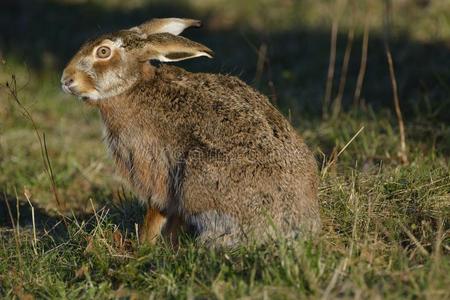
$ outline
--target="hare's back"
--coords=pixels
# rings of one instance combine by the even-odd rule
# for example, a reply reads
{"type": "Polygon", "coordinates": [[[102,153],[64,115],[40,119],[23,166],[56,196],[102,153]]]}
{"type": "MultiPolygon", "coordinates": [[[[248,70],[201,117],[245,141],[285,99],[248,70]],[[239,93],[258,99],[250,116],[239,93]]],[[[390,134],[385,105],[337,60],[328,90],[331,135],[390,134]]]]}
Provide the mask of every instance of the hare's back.
{"type": "Polygon", "coordinates": [[[191,73],[181,71],[181,75],[171,83],[173,89],[179,89],[182,96],[178,98],[177,105],[171,107],[171,111],[178,110],[173,122],[180,122],[179,130],[188,129],[184,137],[188,137],[186,143],[188,156],[192,156],[192,168],[198,167],[199,171],[207,169],[219,173],[230,173],[234,179],[241,182],[247,178],[257,176],[261,183],[275,180],[282,181],[284,185],[314,185],[316,168],[314,157],[296,131],[282,114],[270,103],[269,99],[235,77],[217,74],[191,73]]]}
{"type": "Polygon", "coordinates": [[[168,110],[173,116],[173,123],[185,128],[190,128],[193,140],[214,149],[220,149],[222,153],[237,154],[234,152],[262,155],[268,157],[301,148],[303,142],[289,123],[279,111],[272,105],[267,97],[261,94],[234,76],[230,76],[218,74],[190,73],[185,72],[170,82],[170,89],[180,96],[173,96],[168,98],[176,98],[173,102],[167,101],[168,110]]]}

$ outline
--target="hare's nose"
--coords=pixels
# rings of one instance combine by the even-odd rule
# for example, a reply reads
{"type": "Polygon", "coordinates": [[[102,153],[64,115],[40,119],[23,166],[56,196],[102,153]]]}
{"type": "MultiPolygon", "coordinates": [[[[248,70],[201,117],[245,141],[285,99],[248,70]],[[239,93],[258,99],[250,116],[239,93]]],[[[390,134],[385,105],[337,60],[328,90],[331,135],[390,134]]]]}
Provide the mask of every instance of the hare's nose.
{"type": "Polygon", "coordinates": [[[68,78],[64,78],[61,80],[62,84],[68,87],[71,86],[74,81],[74,79],[70,77],[68,78]]]}

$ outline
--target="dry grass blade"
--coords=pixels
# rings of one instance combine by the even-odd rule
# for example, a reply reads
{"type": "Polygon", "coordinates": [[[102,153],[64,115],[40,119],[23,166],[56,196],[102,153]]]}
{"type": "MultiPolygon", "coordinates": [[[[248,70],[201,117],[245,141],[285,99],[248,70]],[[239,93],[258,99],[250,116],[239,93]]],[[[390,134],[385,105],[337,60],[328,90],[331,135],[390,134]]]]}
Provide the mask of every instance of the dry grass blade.
{"type": "Polygon", "coordinates": [[[333,105],[333,118],[336,118],[339,114],[342,108],[342,100],[344,93],[347,77],[352,48],[354,37],[354,29],[353,27],[349,29],[347,39],[347,45],[345,50],[343,62],[342,64],[340,80],[338,90],[338,94],[335,99],[333,105]]]}
{"type": "Polygon", "coordinates": [[[330,299],[330,296],[331,292],[336,285],[339,278],[339,277],[343,271],[344,267],[346,264],[347,258],[346,258],[340,262],[340,263],[336,268],[329,283],[328,284],[324,293],[321,298],[323,300],[330,299]]]}
{"type": "Polygon", "coordinates": [[[363,36],[362,49],[360,67],[358,74],[356,86],[354,94],[353,103],[354,106],[359,106],[360,102],[361,93],[367,68],[368,49],[369,35],[369,24],[367,20],[366,18],[366,20],[363,36]]]}
{"type": "Polygon", "coordinates": [[[397,118],[399,128],[400,140],[400,147],[399,154],[400,161],[404,164],[408,163],[408,158],[407,154],[406,145],[405,128],[402,114],[400,106],[400,102],[398,94],[398,88],[397,84],[392,56],[390,49],[388,45],[386,45],[386,52],[389,68],[389,72],[393,91],[393,95],[395,111],[397,118]]]}
{"type": "Polygon", "coordinates": [[[44,168],[51,182],[52,192],[59,209],[59,214],[63,217],[63,221],[67,228],[67,223],[64,216],[60,212],[64,210],[63,203],[60,201],[55,179],[48,152],[46,141],[44,132],[42,136],[35,121],[31,114],[28,110],[23,104],[19,98],[18,93],[16,76],[13,74],[11,77],[11,81],[6,83],[6,87],[9,93],[20,108],[23,115],[31,124],[38,140],[40,146],[42,161],[43,159],[44,168]]]}
{"type": "Polygon", "coordinates": [[[333,157],[329,162],[329,163],[325,165],[325,166],[322,170],[322,177],[325,176],[325,175],[330,167],[334,164],[335,164],[338,158],[346,149],[354,140],[364,129],[364,126],[362,126],[355,134],[344,146],[337,154],[333,156],[333,157]]]}
{"type": "Polygon", "coordinates": [[[266,62],[266,57],[268,48],[266,43],[262,43],[258,50],[258,56],[256,67],[255,82],[256,82],[258,86],[260,82],[263,74],[265,62],[266,62]]]}
{"type": "Polygon", "coordinates": [[[11,224],[12,228],[13,226],[14,237],[17,255],[19,262],[19,263],[22,267],[23,263],[22,256],[20,250],[20,245],[21,243],[19,237],[18,231],[16,231],[16,224],[15,226],[13,215],[8,201],[6,195],[4,191],[4,199],[8,212],[11,224]]]}
{"type": "Polygon", "coordinates": [[[326,86],[325,93],[322,110],[323,118],[328,118],[328,111],[331,98],[335,68],[336,56],[337,41],[338,27],[338,20],[336,17],[333,21],[331,31],[330,52],[326,86]]]}
{"type": "Polygon", "coordinates": [[[33,243],[32,241],[33,249],[35,255],[38,255],[36,245],[37,247],[37,236],[36,231],[35,216],[35,212],[34,207],[31,202],[30,199],[30,195],[28,191],[26,189],[24,192],[24,195],[27,200],[29,205],[30,205],[32,217],[33,235],[33,243]]]}
{"type": "Polygon", "coordinates": [[[137,243],[138,245],[140,244],[139,237],[139,226],[136,222],[134,225],[135,225],[135,231],[137,243]]]}
{"type": "Polygon", "coordinates": [[[423,246],[419,241],[412,233],[412,232],[405,227],[401,222],[398,222],[399,225],[406,234],[410,239],[416,246],[421,254],[425,256],[429,256],[429,253],[423,246]]]}
{"type": "Polygon", "coordinates": [[[390,25],[391,5],[390,1],[386,1],[385,6],[384,31],[384,42],[388,65],[389,69],[389,73],[392,87],[393,98],[395,111],[399,128],[400,142],[400,148],[398,154],[401,163],[406,164],[408,163],[408,159],[406,145],[405,129],[402,112],[401,111],[397,80],[396,80],[394,64],[389,44],[389,29],[390,25]]]}

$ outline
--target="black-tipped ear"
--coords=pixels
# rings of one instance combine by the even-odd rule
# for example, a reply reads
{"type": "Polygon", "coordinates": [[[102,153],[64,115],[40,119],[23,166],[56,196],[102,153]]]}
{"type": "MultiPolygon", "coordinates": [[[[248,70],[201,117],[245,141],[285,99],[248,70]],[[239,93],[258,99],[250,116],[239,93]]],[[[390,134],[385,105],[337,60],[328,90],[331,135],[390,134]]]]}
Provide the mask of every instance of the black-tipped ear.
{"type": "Polygon", "coordinates": [[[202,44],[194,42],[186,38],[166,33],[149,35],[146,40],[147,45],[142,50],[140,57],[141,60],[157,60],[161,62],[171,62],[184,60],[204,56],[212,59],[213,51],[202,44]]]}
{"type": "Polygon", "coordinates": [[[144,23],[140,25],[129,29],[129,30],[134,31],[147,36],[152,34],[161,33],[169,33],[174,35],[178,35],[182,32],[189,27],[201,27],[201,21],[193,19],[175,18],[162,18],[160,19],[153,19],[144,23]]]}

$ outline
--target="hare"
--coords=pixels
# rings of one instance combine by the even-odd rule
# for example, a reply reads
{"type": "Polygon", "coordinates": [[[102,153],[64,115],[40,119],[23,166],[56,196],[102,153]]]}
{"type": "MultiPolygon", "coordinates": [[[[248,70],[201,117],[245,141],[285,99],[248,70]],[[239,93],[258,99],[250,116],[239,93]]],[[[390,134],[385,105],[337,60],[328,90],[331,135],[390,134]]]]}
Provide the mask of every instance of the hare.
{"type": "Polygon", "coordinates": [[[315,159],[295,130],[267,98],[235,77],[227,75],[188,72],[178,67],[167,65],[153,66],[149,61],[173,62],[202,56],[212,58],[214,52],[200,44],[178,35],[186,28],[200,25],[199,21],[190,19],[168,18],[151,20],[139,26],[106,35],[85,43],[64,69],[61,81],[63,90],[98,108],[105,127],[105,140],[118,170],[147,207],[147,212],[140,230],[140,241],[152,243],[161,235],[174,241],[182,231],[192,234],[200,242],[208,245],[229,247],[252,241],[260,243],[277,236],[294,237],[314,234],[321,230],[317,196],[318,177],[315,159]]]}

